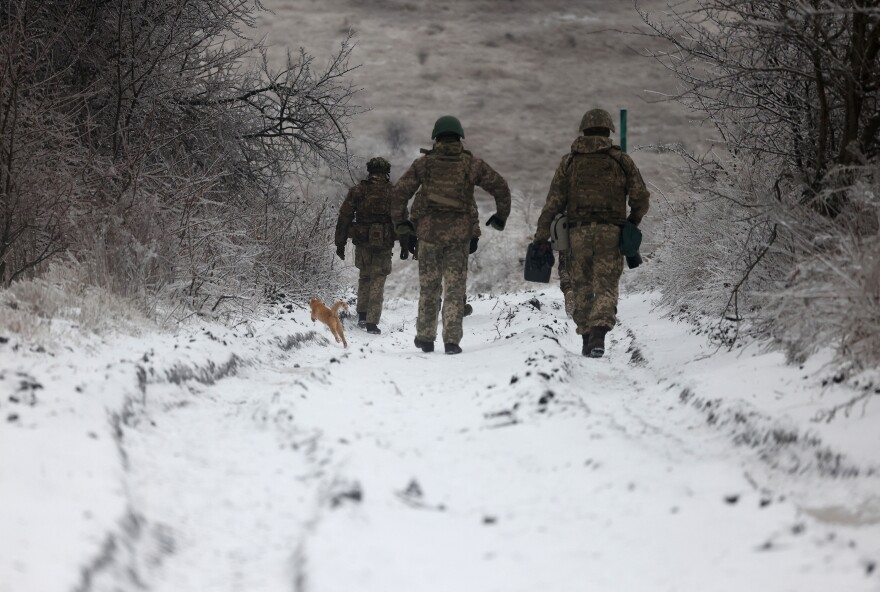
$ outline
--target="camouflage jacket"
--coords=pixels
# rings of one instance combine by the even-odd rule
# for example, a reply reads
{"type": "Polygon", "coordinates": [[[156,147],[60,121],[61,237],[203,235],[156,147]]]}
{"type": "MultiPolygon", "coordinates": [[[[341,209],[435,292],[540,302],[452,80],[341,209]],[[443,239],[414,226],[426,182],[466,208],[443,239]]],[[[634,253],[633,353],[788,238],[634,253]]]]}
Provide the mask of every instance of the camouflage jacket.
{"type": "Polygon", "coordinates": [[[507,182],[484,161],[471,155],[458,141],[436,143],[431,153],[416,160],[394,186],[394,195],[397,205],[392,212],[393,223],[398,224],[406,219],[406,205],[421,186],[420,197],[413,207],[413,219],[416,224],[416,233],[419,239],[435,243],[464,242],[475,236],[474,227],[479,225],[474,197],[474,186],[481,187],[495,199],[497,215],[504,220],[508,219],[511,208],[511,195],[507,182]],[[430,159],[433,155],[448,157],[462,156],[462,162],[467,164],[464,182],[457,197],[462,205],[457,211],[433,208],[427,197],[422,197],[428,180],[430,159]]]}
{"type": "Polygon", "coordinates": [[[607,138],[594,136],[580,136],[574,142],[570,153],[564,156],[556,171],[537,225],[535,240],[547,240],[550,236],[550,224],[557,214],[566,213],[572,221],[592,221],[611,224],[622,224],[627,219],[626,208],[628,202],[630,209],[629,218],[638,224],[649,209],[649,193],[638,169],[628,154],[624,153],[607,138]],[[579,172],[587,170],[590,175],[579,172]]]}
{"type": "MultiPolygon", "coordinates": [[[[335,233],[335,245],[344,246],[350,237],[355,245],[368,244],[370,225],[381,224],[383,235],[379,246],[391,247],[396,237],[394,233],[392,221],[393,211],[397,204],[392,195],[392,185],[383,174],[373,174],[350,189],[340,208],[335,233]],[[368,197],[377,198],[368,201],[368,197]],[[366,207],[372,202],[372,207],[366,207]]],[[[397,215],[405,215],[405,205],[397,215]]]]}

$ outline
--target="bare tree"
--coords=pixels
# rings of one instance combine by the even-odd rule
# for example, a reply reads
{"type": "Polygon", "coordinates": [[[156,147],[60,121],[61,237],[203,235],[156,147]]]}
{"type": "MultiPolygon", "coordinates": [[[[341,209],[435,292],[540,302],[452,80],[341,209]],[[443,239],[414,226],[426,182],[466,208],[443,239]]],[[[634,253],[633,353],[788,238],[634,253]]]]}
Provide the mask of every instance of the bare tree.
{"type": "MultiPolygon", "coordinates": [[[[280,69],[270,68],[263,44],[246,39],[260,6],[256,0],[5,0],[0,6],[0,171],[2,206],[0,261],[7,282],[39,271],[43,262],[63,252],[91,268],[93,281],[128,295],[183,297],[194,310],[215,310],[258,298],[265,283],[296,282],[290,262],[317,237],[300,235],[301,243],[276,234],[289,231],[288,219],[324,221],[327,205],[296,194],[291,179],[309,177],[321,168],[340,176],[349,174],[348,120],[360,110],[352,101],[356,91],[349,82],[352,39],[345,38],[330,61],[320,66],[303,50],[291,55],[280,69]]],[[[329,257],[318,257],[325,277],[330,271],[329,257]]]]}
{"type": "Polygon", "coordinates": [[[681,92],[671,97],[702,113],[731,152],[745,152],[756,157],[782,158],[787,169],[801,176],[807,187],[817,191],[829,184],[829,170],[838,165],[860,165],[880,154],[880,58],[880,4],[875,0],[702,0],[682,12],[672,6],[666,20],[655,21],[649,13],[640,12],[651,32],[669,43],[671,49],[653,55],[682,82],[681,92]]]}
{"type": "Polygon", "coordinates": [[[879,256],[877,235],[880,204],[876,197],[880,159],[880,4],[875,0],[700,0],[671,7],[660,19],[641,10],[648,34],[666,41],[668,50],[651,54],[680,80],[680,91],[663,97],[681,102],[716,133],[716,149],[700,157],[681,151],[691,170],[690,198],[669,206],[671,218],[662,255],[668,273],[661,281],[669,304],[678,307],[697,302],[724,322],[745,323],[761,334],[775,336],[797,358],[823,345],[835,345],[842,356],[859,367],[880,360],[880,332],[867,335],[846,319],[854,316],[879,329],[880,301],[876,296],[876,275],[862,267],[879,256]]]}

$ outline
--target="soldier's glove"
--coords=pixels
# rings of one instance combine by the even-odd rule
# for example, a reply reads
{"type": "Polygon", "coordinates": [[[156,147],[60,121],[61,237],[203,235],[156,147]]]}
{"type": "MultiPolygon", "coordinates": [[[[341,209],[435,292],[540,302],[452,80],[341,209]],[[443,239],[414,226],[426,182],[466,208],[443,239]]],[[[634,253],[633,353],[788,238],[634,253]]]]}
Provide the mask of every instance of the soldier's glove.
{"type": "Polygon", "coordinates": [[[397,224],[395,228],[395,232],[398,236],[402,237],[410,235],[415,233],[415,228],[413,224],[410,220],[406,220],[402,222],[397,224]]]}
{"type": "Polygon", "coordinates": [[[637,218],[632,214],[630,214],[627,219],[627,221],[638,227],[640,223],[641,220],[637,218]]]}
{"type": "Polygon", "coordinates": [[[490,226],[495,229],[499,231],[503,231],[507,220],[500,218],[497,213],[491,216],[486,223],[486,226],[490,226]]]}
{"type": "Polygon", "coordinates": [[[405,260],[409,258],[410,252],[408,246],[408,242],[409,242],[407,238],[402,238],[399,240],[400,248],[400,259],[405,260]]]}
{"type": "Polygon", "coordinates": [[[470,241],[469,250],[469,254],[473,254],[477,251],[479,238],[477,237],[472,237],[470,241]]]}
{"type": "Polygon", "coordinates": [[[342,260],[346,259],[345,258],[345,246],[344,244],[342,245],[337,245],[336,252],[337,256],[342,260]]]}
{"type": "Polygon", "coordinates": [[[641,256],[637,253],[636,255],[632,256],[625,257],[626,262],[629,269],[635,268],[639,266],[643,263],[641,256]]]}

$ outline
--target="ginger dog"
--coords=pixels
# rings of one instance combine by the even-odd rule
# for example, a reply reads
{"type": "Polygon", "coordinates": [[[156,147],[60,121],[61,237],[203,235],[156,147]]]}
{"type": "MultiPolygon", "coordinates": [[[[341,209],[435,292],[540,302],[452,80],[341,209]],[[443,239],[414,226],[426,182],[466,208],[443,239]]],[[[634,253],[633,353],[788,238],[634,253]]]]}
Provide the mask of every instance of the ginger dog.
{"type": "Polygon", "coordinates": [[[320,299],[316,298],[310,299],[311,317],[312,321],[318,320],[328,326],[337,343],[341,341],[347,349],[347,343],[344,334],[342,321],[338,318],[339,308],[344,308],[347,313],[348,307],[344,302],[338,301],[333,305],[332,309],[327,307],[320,299]]]}

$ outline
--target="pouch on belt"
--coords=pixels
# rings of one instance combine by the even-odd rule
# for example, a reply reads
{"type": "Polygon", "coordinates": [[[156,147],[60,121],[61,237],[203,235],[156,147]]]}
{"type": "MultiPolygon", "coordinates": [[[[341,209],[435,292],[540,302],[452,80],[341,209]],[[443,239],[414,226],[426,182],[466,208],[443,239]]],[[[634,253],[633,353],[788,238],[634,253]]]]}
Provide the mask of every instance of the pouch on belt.
{"type": "Polygon", "coordinates": [[[568,251],[570,246],[569,239],[568,217],[564,214],[557,214],[552,221],[550,225],[550,232],[551,242],[553,250],[561,252],[568,251]]]}

